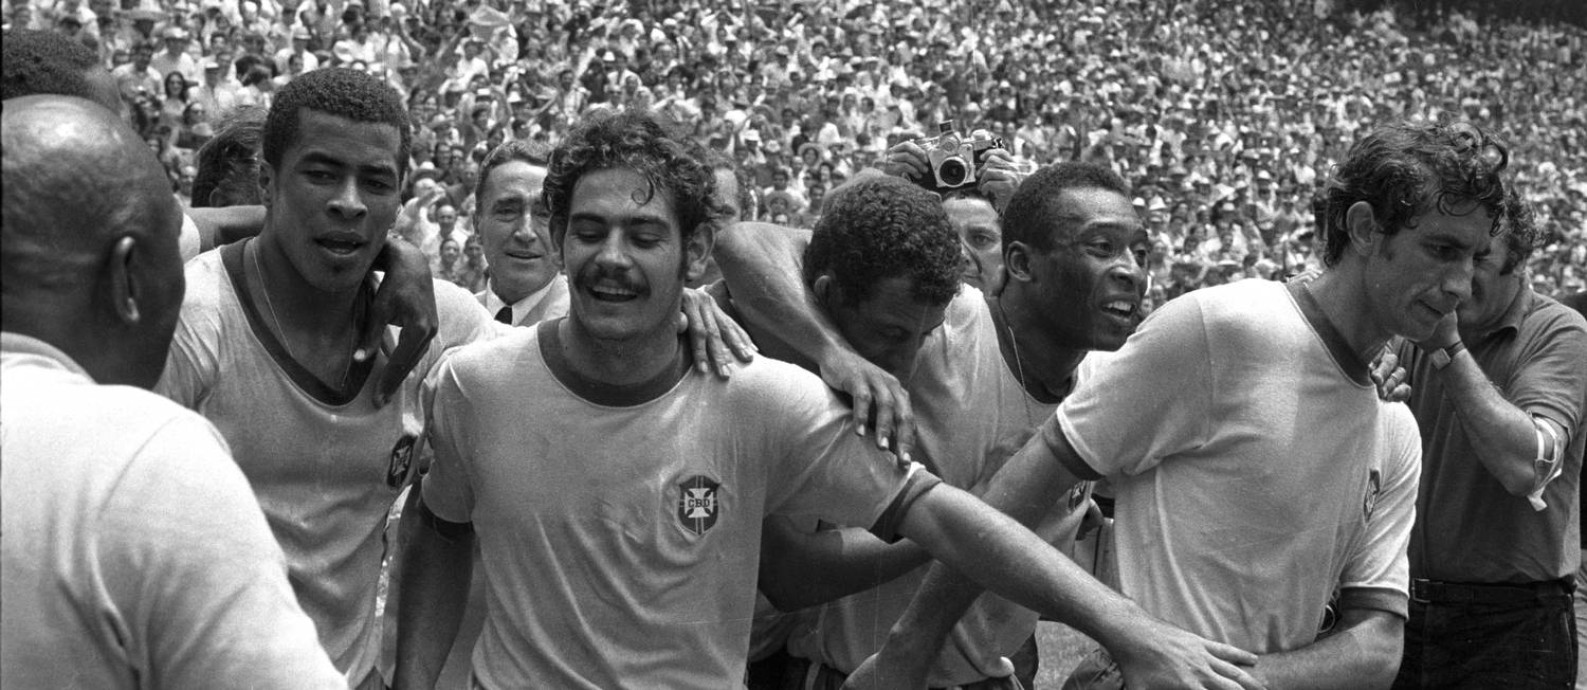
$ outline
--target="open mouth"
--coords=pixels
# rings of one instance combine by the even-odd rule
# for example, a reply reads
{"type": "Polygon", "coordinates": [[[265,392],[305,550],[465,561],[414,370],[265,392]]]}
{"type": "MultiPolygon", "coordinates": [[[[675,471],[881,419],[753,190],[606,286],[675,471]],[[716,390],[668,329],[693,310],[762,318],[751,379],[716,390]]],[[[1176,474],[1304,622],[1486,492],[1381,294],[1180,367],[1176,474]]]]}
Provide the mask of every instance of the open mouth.
{"type": "Polygon", "coordinates": [[[363,247],[365,243],[351,240],[331,239],[320,239],[315,241],[320,247],[333,254],[342,256],[354,254],[363,247]]]}
{"type": "Polygon", "coordinates": [[[1105,313],[1122,318],[1129,318],[1135,315],[1138,309],[1138,305],[1129,301],[1121,300],[1115,300],[1102,305],[1102,309],[1105,313]]]}
{"type": "Polygon", "coordinates": [[[588,291],[596,300],[606,302],[626,302],[639,298],[639,291],[620,286],[605,284],[591,286],[588,291]]]}

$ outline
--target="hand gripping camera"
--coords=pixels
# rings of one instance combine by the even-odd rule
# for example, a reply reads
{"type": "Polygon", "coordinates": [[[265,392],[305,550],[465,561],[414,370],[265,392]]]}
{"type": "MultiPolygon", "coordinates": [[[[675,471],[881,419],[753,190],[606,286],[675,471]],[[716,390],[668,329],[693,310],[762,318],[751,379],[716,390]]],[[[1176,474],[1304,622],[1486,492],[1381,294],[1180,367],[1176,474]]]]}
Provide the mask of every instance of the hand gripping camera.
{"type": "Polygon", "coordinates": [[[967,141],[956,131],[952,119],[938,124],[939,136],[918,140],[917,144],[925,150],[931,172],[931,178],[923,181],[929,188],[939,192],[972,186],[977,182],[979,169],[984,166],[984,162],[977,159],[983,152],[995,148],[1005,148],[1003,139],[993,137],[985,130],[976,130],[967,141]]]}

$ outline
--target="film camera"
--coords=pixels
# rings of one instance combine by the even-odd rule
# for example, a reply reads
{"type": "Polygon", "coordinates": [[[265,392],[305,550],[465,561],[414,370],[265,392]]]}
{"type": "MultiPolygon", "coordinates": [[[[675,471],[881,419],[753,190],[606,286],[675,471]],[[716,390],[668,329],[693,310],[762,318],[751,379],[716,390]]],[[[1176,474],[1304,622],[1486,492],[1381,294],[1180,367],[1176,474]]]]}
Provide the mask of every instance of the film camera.
{"type": "Polygon", "coordinates": [[[995,148],[1006,148],[1003,139],[993,137],[985,130],[975,130],[967,140],[955,130],[953,121],[949,120],[939,124],[939,134],[935,137],[920,139],[915,142],[926,152],[931,174],[922,184],[935,191],[940,192],[974,185],[978,179],[978,172],[985,164],[979,158],[983,152],[995,148]]]}

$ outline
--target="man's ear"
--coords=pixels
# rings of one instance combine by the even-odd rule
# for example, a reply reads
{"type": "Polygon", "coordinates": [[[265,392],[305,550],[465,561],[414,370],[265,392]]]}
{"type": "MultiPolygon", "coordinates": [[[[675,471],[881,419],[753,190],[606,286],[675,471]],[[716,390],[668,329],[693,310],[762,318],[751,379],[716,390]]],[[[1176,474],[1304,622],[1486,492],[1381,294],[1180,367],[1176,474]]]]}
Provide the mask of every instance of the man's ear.
{"type": "Polygon", "coordinates": [[[130,326],[138,324],[141,320],[141,310],[137,301],[141,295],[141,286],[137,284],[136,271],[132,264],[137,246],[137,240],[131,236],[123,236],[116,241],[111,251],[108,274],[111,307],[118,318],[124,325],[130,326]]]}
{"type": "Polygon", "coordinates": [[[272,202],[272,184],[274,179],[275,173],[272,166],[266,162],[261,162],[258,168],[258,181],[260,192],[260,204],[268,208],[272,202]]]}
{"type": "Polygon", "coordinates": [[[715,226],[711,223],[701,223],[685,244],[686,270],[686,278],[691,281],[698,280],[705,272],[714,246],[715,226]]]}
{"type": "Polygon", "coordinates": [[[1032,251],[1029,245],[1021,241],[1015,241],[1007,244],[1004,248],[1004,269],[1005,273],[1004,286],[1013,281],[1030,282],[1033,278],[1031,271],[1032,251]]]}
{"type": "Polygon", "coordinates": [[[811,287],[811,294],[817,305],[824,311],[830,313],[833,307],[841,302],[842,294],[841,287],[830,273],[822,272],[815,280],[811,287]]]}
{"type": "Polygon", "coordinates": [[[1374,253],[1381,241],[1385,238],[1374,216],[1374,210],[1371,204],[1365,201],[1358,201],[1351,205],[1346,212],[1346,227],[1350,240],[1351,249],[1363,256],[1369,256],[1374,253]]]}

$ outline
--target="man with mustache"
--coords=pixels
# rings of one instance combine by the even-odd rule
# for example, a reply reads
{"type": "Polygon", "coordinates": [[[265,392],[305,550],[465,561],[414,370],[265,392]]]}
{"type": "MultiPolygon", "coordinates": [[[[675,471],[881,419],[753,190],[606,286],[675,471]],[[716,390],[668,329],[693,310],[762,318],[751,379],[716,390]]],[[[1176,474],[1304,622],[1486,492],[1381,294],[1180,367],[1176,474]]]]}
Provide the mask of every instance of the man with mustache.
{"type": "Polygon", "coordinates": [[[697,145],[671,137],[649,114],[633,111],[594,117],[573,131],[556,152],[545,185],[554,239],[570,277],[570,316],[456,353],[437,374],[431,433],[436,456],[414,509],[422,522],[409,551],[400,630],[398,687],[430,685],[457,625],[475,530],[481,540],[490,607],[475,657],[475,682],[482,687],[615,687],[640,683],[664,687],[728,687],[742,683],[764,516],[773,512],[868,526],[883,539],[906,536],[1039,611],[1149,630],[1159,646],[1150,652],[1186,680],[1244,676],[1236,666],[1255,659],[1156,623],[1085,575],[1046,544],[912,463],[903,466],[855,433],[850,412],[812,375],[788,364],[758,358],[725,383],[691,371],[667,319],[678,307],[684,281],[703,270],[720,212],[711,172],[697,145]]]}

